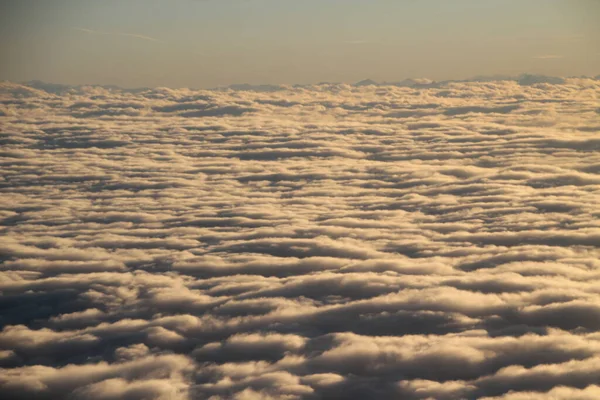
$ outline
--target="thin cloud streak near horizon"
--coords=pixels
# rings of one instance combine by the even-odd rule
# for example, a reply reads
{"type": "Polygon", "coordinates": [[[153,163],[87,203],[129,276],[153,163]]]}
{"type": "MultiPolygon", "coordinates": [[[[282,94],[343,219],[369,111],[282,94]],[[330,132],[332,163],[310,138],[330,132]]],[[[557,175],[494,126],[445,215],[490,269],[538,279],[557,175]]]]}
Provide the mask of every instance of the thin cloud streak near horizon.
{"type": "Polygon", "coordinates": [[[541,55],[533,57],[535,59],[544,60],[561,59],[565,57],[562,55],[541,55]]]}
{"type": "Polygon", "coordinates": [[[130,37],[138,39],[150,41],[158,43],[166,43],[165,41],[152,37],[145,35],[135,33],[117,32],[110,32],[95,30],[85,28],[77,27],[72,28],[72,29],[90,34],[98,35],[111,36],[115,36],[130,37]]]}

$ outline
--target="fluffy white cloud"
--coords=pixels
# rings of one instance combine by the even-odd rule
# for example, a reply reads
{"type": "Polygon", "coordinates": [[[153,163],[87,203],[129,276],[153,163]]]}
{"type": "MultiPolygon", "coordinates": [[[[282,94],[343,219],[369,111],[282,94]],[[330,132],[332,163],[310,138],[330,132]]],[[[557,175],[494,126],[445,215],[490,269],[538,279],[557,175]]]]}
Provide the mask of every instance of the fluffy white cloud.
{"type": "Polygon", "coordinates": [[[205,91],[167,89],[127,90],[98,87],[77,87],[46,91],[39,85],[0,84],[1,145],[0,217],[3,240],[0,249],[0,398],[170,399],[333,399],[370,398],[441,399],[596,399],[600,369],[600,139],[599,81],[590,79],[547,80],[530,77],[515,81],[426,83],[395,86],[329,85],[205,91]]]}

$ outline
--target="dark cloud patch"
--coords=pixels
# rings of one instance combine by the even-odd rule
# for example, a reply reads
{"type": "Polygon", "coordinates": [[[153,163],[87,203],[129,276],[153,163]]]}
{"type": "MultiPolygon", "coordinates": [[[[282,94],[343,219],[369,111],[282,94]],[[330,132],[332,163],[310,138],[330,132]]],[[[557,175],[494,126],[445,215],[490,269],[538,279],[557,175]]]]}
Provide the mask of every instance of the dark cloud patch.
{"type": "Polygon", "coordinates": [[[462,107],[457,107],[449,108],[443,113],[446,115],[451,116],[467,114],[471,113],[482,114],[492,114],[496,113],[501,114],[507,114],[519,109],[521,107],[518,105],[505,105],[507,106],[491,107],[468,106],[462,107]]]}
{"type": "Polygon", "coordinates": [[[246,113],[256,111],[256,109],[252,108],[236,106],[224,106],[222,107],[212,107],[210,108],[191,111],[186,111],[179,114],[180,116],[189,118],[196,117],[213,117],[236,116],[240,116],[246,113]]]}

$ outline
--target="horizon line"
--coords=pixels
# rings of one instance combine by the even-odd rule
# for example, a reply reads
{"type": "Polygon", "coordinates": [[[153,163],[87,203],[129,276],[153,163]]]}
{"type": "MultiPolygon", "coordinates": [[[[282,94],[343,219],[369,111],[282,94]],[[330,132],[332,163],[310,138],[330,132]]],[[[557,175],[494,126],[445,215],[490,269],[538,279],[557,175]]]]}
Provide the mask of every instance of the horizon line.
{"type": "Polygon", "coordinates": [[[263,87],[283,87],[288,86],[301,87],[325,85],[339,85],[366,86],[370,85],[379,86],[390,86],[402,84],[407,85],[410,81],[415,86],[423,86],[455,82],[500,81],[520,80],[525,78],[568,79],[591,79],[596,80],[600,79],[600,73],[597,75],[551,75],[531,73],[520,73],[522,74],[510,75],[499,74],[489,75],[476,75],[470,78],[433,80],[425,77],[411,78],[389,81],[377,81],[369,78],[360,80],[355,82],[333,81],[321,81],[313,83],[257,83],[239,82],[214,86],[207,88],[202,88],[190,86],[168,86],[164,85],[150,86],[122,86],[117,84],[103,83],[80,83],[74,84],[46,81],[39,79],[33,79],[19,82],[6,79],[0,81],[19,84],[26,86],[31,86],[32,84],[68,87],[74,88],[87,86],[96,87],[111,87],[130,90],[154,88],[163,87],[171,89],[189,89],[208,90],[229,88],[237,86],[256,87],[256,88],[263,87]]]}

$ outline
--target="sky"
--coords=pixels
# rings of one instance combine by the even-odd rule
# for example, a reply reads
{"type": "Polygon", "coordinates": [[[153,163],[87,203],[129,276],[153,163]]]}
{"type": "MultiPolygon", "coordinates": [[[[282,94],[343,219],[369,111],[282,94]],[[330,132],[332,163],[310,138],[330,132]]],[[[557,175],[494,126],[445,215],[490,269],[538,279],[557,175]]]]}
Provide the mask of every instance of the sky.
{"type": "Polygon", "coordinates": [[[0,0],[0,400],[75,400],[397,400],[600,400],[600,76],[599,43],[600,0],[417,0],[413,1],[213,0],[0,0]],[[236,83],[260,84],[376,81],[399,81],[411,77],[428,77],[439,82],[413,81],[395,85],[350,84],[284,85],[255,91],[238,85],[225,90],[204,90],[236,83]],[[533,73],[516,79],[467,79],[475,75],[533,73]],[[32,79],[78,86],[46,85],[32,79]]]}
{"type": "Polygon", "coordinates": [[[102,0],[0,0],[0,7],[0,79],[20,82],[35,79],[57,83],[78,84],[113,84],[127,87],[156,86],[205,88],[236,83],[262,84],[336,82],[352,82],[368,78],[380,81],[398,81],[406,78],[463,79],[478,75],[513,75],[527,72],[563,76],[600,74],[600,2],[593,0],[304,0],[102,0]]]}

